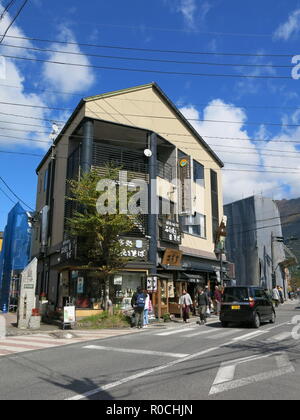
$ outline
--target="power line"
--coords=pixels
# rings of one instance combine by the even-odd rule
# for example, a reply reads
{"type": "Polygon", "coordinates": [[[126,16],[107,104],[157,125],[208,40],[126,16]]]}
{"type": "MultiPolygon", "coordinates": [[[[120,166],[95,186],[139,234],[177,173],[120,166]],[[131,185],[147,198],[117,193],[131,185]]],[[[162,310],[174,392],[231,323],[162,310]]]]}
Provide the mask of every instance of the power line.
{"type": "Polygon", "coordinates": [[[3,19],[4,15],[8,12],[9,8],[13,5],[13,2],[14,4],[16,0],[11,0],[4,9],[0,16],[0,20],[3,19]]]}
{"type": "Polygon", "coordinates": [[[205,51],[207,52],[199,51],[180,50],[160,49],[140,48],[134,47],[130,47],[111,45],[95,44],[69,41],[49,40],[33,37],[7,36],[7,38],[19,39],[32,41],[39,42],[57,44],[72,45],[85,47],[100,48],[136,51],[148,52],[153,53],[153,52],[178,54],[199,55],[231,56],[252,57],[282,57],[280,58],[292,57],[296,54],[292,53],[288,54],[275,54],[253,53],[247,53],[219,52],[205,51]]]}
{"type": "Polygon", "coordinates": [[[32,211],[34,211],[34,209],[30,206],[25,203],[12,189],[0,175],[0,179],[6,187],[14,196],[15,198],[16,196],[17,200],[24,204],[24,205],[32,211]]]}
{"type": "Polygon", "coordinates": [[[1,41],[0,39],[0,44],[2,43],[5,37],[9,30],[12,26],[21,13],[24,8],[28,2],[28,0],[24,0],[23,4],[22,5],[19,9],[17,13],[7,28],[2,36],[1,41]]]}
{"type": "MultiPolygon", "coordinates": [[[[67,121],[62,121],[55,119],[37,118],[38,117],[24,116],[24,115],[8,113],[0,112],[0,115],[2,115],[18,117],[26,119],[30,119],[42,121],[49,122],[53,123],[54,122],[65,124],[66,122],[67,121]]],[[[13,124],[18,124],[22,125],[22,123],[15,123],[13,124]]]]}
{"type": "Polygon", "coordinates": [[[270,79],[293,80],[291,76],[283,76],[261,75],[254,75],[232,74],[201,73],[185,72],[171,71],[167,71],[147,69],[125,68],[121,67],[103,66],[88,64],[72,63],[50,60],[41,59],[35,58],[25,57],[6,55],[2,55],[3,57],[13,59],[30,61],[34,62],[38,62],[70,66],[72,67],[89,68],[105,70],[110,70],[130,72],[147,73],[161,74],[172,75],[182,75],[202,77],[215,77],[219,78],[222,77],[237,78],[270,79]]]}
{"type": "MultiPolygon", "coordinates": [[[[285,107],[281,106],[261,105],[249,105],[239,104],[235,105],[231,104],[219,104],[203,103],[193,102],[193,105],[196,105],[206,107],[208,106],[214,108],[232,108],[237,109],[235,108],[250,109],[264,109],[293,110],[300,110],[300,107],[285,107]]],[[[75,93],[63,91],[56,91],[45,89],[40,89],[35,87],[31,87],[30,90],[41,92],[63,95],[67,95],[81,97],[81,98],[89,96],[85,93],[75,93]]],[[[134,103],[135,102],[141,102],[158,104],[162,103],[160,101],[132,98],[130,99],[126,98],[122,98],[110,97],[109,100],[111,101],[115,100],[116,101],[122,101],[134,103]]],[[[23,86],[19,86],[3,84],[0,84],[0,87],[11,88],[20,89],[18,90],[23,90],[23,86]]],[[[183,107],[189,105],[183,103],[181,104],[177,104],[177,107],[183,107]]],[[[73,110],[73,108],[64,108],[64,110],[73,110]]]]}
{"type": "MultiPolygon", "coordinates": [[[[185,118],[187,121],[200,122],[219,123],[247,125],[263,125],[293,127],[300,127],[300,124],[287,124],[267,122],[255,122],[239,121],[217,120],[204,119],[192,118],[185,118]]],[[[117,113],[112,113],[107,111],[99,112],[92,111],[95,115],[104,114],[109,114],[112,116],[116,116],[120,117],[120,115],[125,116],[131,117],[160,119],[173,120],[177,120],[177,117],[162,116],[156,115],[135,114],[117,113]]],[[[26,107],[41,109],[57,110],[64,111],[69,111],[74,109],[72,108],[66,108],[52,107],[41,105],[22,104],[18,103],[6,102],[1,101],[0,104],[13,106],[26,107]]],[[[176,133],[163,133],[166,134],[172,134],[177,135],[176,133]]],[[[263,141],[267,141],[264,138],[263,141]]],[[[257,139],[252,141],[258,141],[257,139]]]]}
{"type": "Polygon", "coordinates": [[[295,66],[291,65],[284,65],[262,64],[240,63],[225,63],[209,62],[189,61],[175,60],[159,59],[140,57],[128,57],[122,56],[106,55],[87,53],[76,52],[60,50],[46,49],[34,47],[12,45],[10,44],[2,44],[2,46],[13,48],[22,49],[40,52],[47,52],[79,56],[110,59],[118,60],[150,62],[161,63],[177,64],[200,65],[232,67],[269,68],[287,68],[291,69],[295,66]]]}

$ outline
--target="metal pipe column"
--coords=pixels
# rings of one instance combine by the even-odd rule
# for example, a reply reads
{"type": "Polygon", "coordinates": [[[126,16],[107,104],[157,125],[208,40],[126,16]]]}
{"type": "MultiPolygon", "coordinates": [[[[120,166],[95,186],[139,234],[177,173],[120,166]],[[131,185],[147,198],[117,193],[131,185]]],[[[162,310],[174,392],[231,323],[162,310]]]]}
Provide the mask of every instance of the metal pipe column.
{"type": "Polygon", "coordinates": [[[93,120],[91,120],[87,119],[83,124],[83,134],[82,151],[81,166],[82,174],[88,173],[91,169],[92,161],[93,143],[94,133],[94,124],[93,120]]]}
{"type": "Polygon", "coordinates": [[[150,274],[153,275],[157,274],[157,227],[158,201],[156,188],[157,184],[157,137],[155,133],[151,133],[148,138],[150,147],[152,154],[149,160],[149,178],[148,201],[148,234],[150,237],[149,261],[153,266],[150,271],[150,274]]]}

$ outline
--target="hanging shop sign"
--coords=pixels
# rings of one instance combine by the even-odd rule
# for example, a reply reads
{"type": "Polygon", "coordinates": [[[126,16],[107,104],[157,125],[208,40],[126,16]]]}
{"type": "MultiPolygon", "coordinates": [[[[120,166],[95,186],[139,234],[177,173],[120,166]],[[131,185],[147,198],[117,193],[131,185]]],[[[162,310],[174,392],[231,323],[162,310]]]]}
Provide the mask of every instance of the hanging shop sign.
{"type": "Polygon", "coordinates": [[[122,286],[123,279],[122,275],[115,275],[114,278],[114,285],[118,285],[122,286]]]}
{"type": "Polygon", "coordinates": [[[183,255],[182,251],[180,251],[173,249],[167,248],[164,254],[164,256],[162,261],[162,265],[164,266],[168,266],[181,267],[182,255],[183,255]]]}
{"type": "Polygon", "coordinates": [[[150,292],[157,292],[157,276],[148,276],[147,279],[147,291],[150,292]]]}
{"type": "Polygon", "coordinates": [[[161,239],[164,241],[170,242],[178,244],[181,244],[181,232],[180,225],[178,222],[170,220],[163,220],[162,223],[162,228],[161,239]]]}
{"type": "Polygon", "coordinates": [[[124,248],[122,254],[123,257],[129,258],[129,260],[138,261],[148,261],[149,241],[143,238],[139,239],[131,238],[125,238],[125,237],[119,240],[122,247],[124,248]]]}
{"type": "Polygon", "coordinates": [[[77,293],[79,294],[83,294],[84,292],[84,278],[82,277],[78,277],[77,282],[77,293]]]}
{"type": "Polygon", "coordinates": [[[75,256],[75,252],[76,244],[74,240],[67,240],[63,242],[60,252],[60,262],[62,262],[70,260],[74,258],[75,256]]]}

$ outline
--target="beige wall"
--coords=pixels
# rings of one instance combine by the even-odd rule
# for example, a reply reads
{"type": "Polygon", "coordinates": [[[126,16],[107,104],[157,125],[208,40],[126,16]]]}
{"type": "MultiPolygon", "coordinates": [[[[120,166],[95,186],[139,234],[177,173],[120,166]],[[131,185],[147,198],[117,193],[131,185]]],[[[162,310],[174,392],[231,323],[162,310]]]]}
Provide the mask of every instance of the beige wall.
{"type": "Polygon", "coordinates": [[[156,132],[176,146],[176,147],[202,164],[205,168],[205,190],[200,187],[193,186],[195,192],[199,200],[194,208],[206,216],[206,223],[207,239],[203,239],[188,235],[183,236],[183,246],[213,252],[214,248],[212,233],[211,206],[210,173],[210,169],[214,170],[218,173],[219,195],[219,206],[220,220],[223,215],[222,173],[219,165],[182,122],[175,113],[162,100],[158,93],[152,86],[114,95],[111,97],[105,97],[90,101],[86,105],[86,115],[90,117],[103,119],[129,125],[135,125],[139,127],[151,130],[156,132]],[[154,118],[154,116],[159,117],[165,118],[154,118]]]}
{"type": "MultiPolygon", "coordinates": [[[[213,253],[214,247],[212,233],[211,208],[210,169],[214,170],[218,173],[219,193],[219,204],[220,220],[223,214],[222,174],[218,164],[203,146],[162,99],[154,88],[150,86],[145,88],[130,91],[109,97],[105,97],[88,101],[78,114],[56,147],[56,164],[54,213],[51,243],[52,247],[60,243],[63,239],[65,184],[68,150],[68,137],[78,125],[84,116],[135,126],[156,132],[169,141],[182,151],[205,166],[205,189],[193,185],[193,194],[198,197],[194,209],[206,216],[206,223],[207,239],[202,239],[187,234],[183,235],[183,246],[213,253]],[[152,116],[165,117],[156,119],[152,116]]],[[[37,210],[41,210],[45,203],[45,195],[43,191],[39,192],[40,184],[43,180],[44,173],[48,165],[48,160],[39,171],[38,179],[37,210]]],[[[166,185],[166,181],[159,179],[158,190],[164,185],[166,185]]],[[[172,201],[176,201],[174,195],[172,201]]]]}

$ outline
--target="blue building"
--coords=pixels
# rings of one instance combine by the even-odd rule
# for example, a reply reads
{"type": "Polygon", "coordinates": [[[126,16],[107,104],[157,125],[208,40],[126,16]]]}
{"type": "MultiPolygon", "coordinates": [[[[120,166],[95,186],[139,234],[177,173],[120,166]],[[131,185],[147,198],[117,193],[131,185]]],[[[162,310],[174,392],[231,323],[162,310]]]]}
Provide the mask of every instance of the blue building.
{"type": "Polygon", "coordinates": [[[17,203],[8,214],[7,224],[4,231],[3,238],[3,244],[0,256],[0,310],[2,310],[5,305],[7,309],[11,305],[16,306],[18,299],[20,274],[30,261],[31,235],[31,225],[30,220],[31,214],[25,211],[21,205],[17,203]]]}

